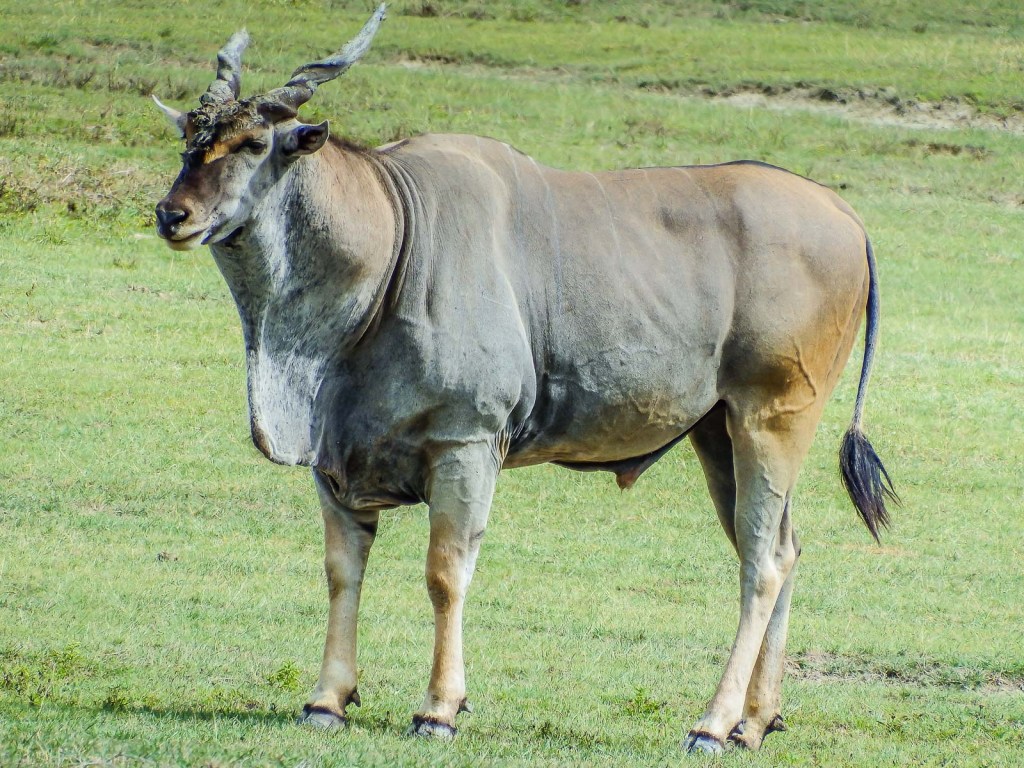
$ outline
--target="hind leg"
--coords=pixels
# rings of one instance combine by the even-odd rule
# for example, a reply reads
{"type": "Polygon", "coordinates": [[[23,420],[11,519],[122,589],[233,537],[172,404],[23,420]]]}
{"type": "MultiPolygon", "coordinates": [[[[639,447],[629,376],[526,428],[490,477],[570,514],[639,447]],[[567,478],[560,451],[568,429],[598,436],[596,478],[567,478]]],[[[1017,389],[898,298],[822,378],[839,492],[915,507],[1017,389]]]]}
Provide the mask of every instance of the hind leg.
{"type": "MultiPolygon", "coordinates": [[[[795,567],[783,585],[767,628],[746,695],[741,725],[729,739],[747,748],[757,749],[767,734],[785,728],[781,715],[781,688],[790,604],[795,576],[795,567]]],[[[691,442],[704,472],[710,494],[723,527],[732,544],[736,548],[735,515],[736,491],[732,442],[727,430],[725,405],[721,404],[707,414],[690,433],[691,442]]],[[[779,535],[790,535],[798,556],[800,548],[791,524],[787,505],[779,535]]]]}
{"type": "MultiPolygon", "coordinates": [[[[791,574],[798,555],[788,515],[788,502],[798,471],[813,436],[819,409],[814,408],[786,414],[728,410],[725,421],[732,444],[735,485],[735,512],[733,520],[735,543],[740,559],[741,607],[739,627],[727,665],[716,692],[704,714],[691,731],[686,744],[691,751],[719,751],[730,736],[747,743],[737,729],[746,714],[752,715],[750,746],[757,747],[771,723],[761,724],[763,710],[774,705],[778,695],[775,679],[781,676],[782,655],[792,586],[791,574]],[[752,685],[754,698],[747,697],[752,685]]],[[[709,473],[709,487],[722,473],[723,461],[716,462],[707,448],[698,449],[703,463],[708,462],[719,471],[709,473]]],[[[709,428],[698,438],[697,445],[713,431],[709,428]]],[[[718,487],[717,507],[724,492],[718,487]]]]}
{"type": "MultiPolygon", "coordinates": [[[[746,694],[741,729],[730,739],[741,746],[751,749],[758,749],[766,736],[772,732],[787,730],[781,714],[781,693],[791,600],[796,574],[796,562],[784,582],[768,625],[746,694]]],[[[790,535],[791,546],[798,560],[800,552],[800,546],[789,517],[789,506],[787,502],[780,531],[780,538],[790,535]]]]}
{"type": "Polygon", "coordinates": [[[719,403],[690,431],[689,438],[703,470],[710,495],[722,526],[734,548],[736,547],[735,517],[736,490],[733,460],[733,445],[727,429],[726,418],[727,409],[724,403],[719,403]]]}

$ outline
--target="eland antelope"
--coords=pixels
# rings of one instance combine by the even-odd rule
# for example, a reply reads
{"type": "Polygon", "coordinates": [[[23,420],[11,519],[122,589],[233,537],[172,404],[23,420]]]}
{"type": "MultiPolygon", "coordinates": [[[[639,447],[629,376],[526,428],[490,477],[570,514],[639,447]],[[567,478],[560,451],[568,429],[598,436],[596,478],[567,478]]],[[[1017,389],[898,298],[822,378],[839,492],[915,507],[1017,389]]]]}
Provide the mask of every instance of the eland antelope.
{"type": "Polygon", "coordinates": [[[208,245],[236,303],[244,334],[251,433],[256,447],[274,463],[310,466],[324,520],[329,607],[322,670],[299,720],[316,727],[344,726],[348,704],[357,704],[356,621],[364,572],[382,510],[423,501],[430,517],[425,580],[435,619],[433,664],[424,699],[412,719],[412,733],[450,739],[467,704],[462,645],[463,608],[500,470],[548,462],[579,470],[609,470],[624,489],[686,436],[702,466],[717,516],[739,558],[740,620],[719,687],[684,741],[689,751],[720,752],[730,743],[756,750],[767,733],[783,729],[780,689],[794,572],[800,550],[792,519],[793,487],[819,421],[867,315],[864,356],[851,426],[842,441],[840,468],[847,491],[872,535],[888,522],[886,496],[895,499],[888,476],[862,431],[866,387],[877,342],[879,309],[874,256],[860,217],[831,190],[805,178],[758,162],[591,173],[554,170],[500,141],[469,135],[423,135],[374,149],[356,147],[297,119],[299,107],[364,54],[385,15],[382,5],[354,39],[333,56],[301,67],[282,88],[241,99],[240,58],[249,37],[237,32],[218,54],[217,76],[193,111],[182,113],[156,101],[185,140],[182,171],[156,210],[159,235],[175,250],[208,245]]]}

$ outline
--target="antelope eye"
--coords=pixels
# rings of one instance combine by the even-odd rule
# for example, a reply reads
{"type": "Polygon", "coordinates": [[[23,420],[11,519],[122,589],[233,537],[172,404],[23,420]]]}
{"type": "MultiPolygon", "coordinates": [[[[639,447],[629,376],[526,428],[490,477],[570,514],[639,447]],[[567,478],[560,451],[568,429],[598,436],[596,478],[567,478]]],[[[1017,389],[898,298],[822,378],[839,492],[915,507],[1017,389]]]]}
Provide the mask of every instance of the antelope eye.
{"type": "Polygon", "coordinates": [[[258,139],[250,139],[240,144],[239,149],[247,151],[253,154],[259,154],[265,151],[267,147],[267,143],[265,141],[258,139]]]}

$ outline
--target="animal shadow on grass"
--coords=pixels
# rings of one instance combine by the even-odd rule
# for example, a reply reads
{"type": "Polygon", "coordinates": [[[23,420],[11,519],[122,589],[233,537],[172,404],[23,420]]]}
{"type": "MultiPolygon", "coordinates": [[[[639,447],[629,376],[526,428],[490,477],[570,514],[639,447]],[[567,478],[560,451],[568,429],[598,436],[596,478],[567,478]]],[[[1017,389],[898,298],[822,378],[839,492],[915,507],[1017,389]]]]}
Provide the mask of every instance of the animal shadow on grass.
{"type": "MultiPolygon", "coordinates": [[[[247,725],[258,725],[275,728],[309,728],[298,723],[300,708],[277,709],[276,705],[242,697],[231,701],[191,702],[186,705],[165,705],[156,701],[134,700],[121,696],[119,691],[114,689],[97,709],[101,712],[131,714],[157,719],[177,721],[181,723],[219,721],[231,721],[247,725]]],[[[408,726],[407,712],[397,713],[378,708],[364,708],[348,715],[348,728],[380,735],[392,735],[404,733],[408,726]]]]}
{"type": "Polygon", "coordinates": [[[97,710],[110,713],[133,714],[148,717],[185,722],[224,720],[232,720],[244,724],[271,726],[289,726],[296,722],[298,712],[287,709],[278,710],[277,705],[243,697],[229,698],[225,695],[213,695],[206,701],[189,702],[183,705],[166,705],[153,698],[139,698],[128,695],[128,690],[116,685],[108,694],[97,710]]]}

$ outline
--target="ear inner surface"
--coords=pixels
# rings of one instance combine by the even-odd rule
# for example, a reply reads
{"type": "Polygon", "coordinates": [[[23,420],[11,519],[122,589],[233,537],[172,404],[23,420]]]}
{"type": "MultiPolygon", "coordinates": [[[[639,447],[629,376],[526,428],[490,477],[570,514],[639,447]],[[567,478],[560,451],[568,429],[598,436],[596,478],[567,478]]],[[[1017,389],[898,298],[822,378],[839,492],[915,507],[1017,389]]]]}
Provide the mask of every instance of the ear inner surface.
{"type": "Polygon", "coordinates": [[[311,154],[319,150],[326,142],[329,135],[329,123],[326,121],[318,125],[299,125],[288,133],[284,141],[284,152],[289,155],[302,155],[311,154]]]}

